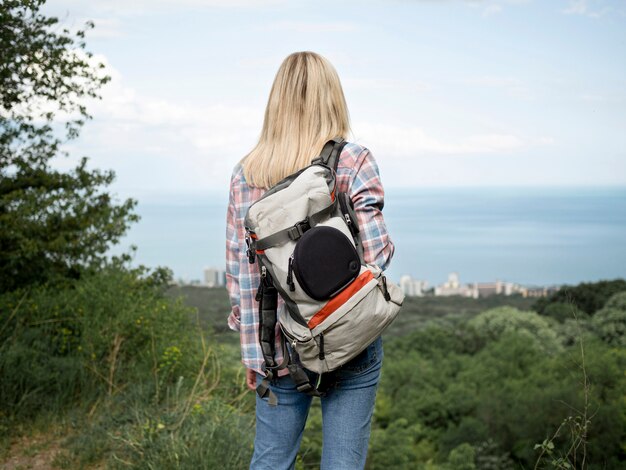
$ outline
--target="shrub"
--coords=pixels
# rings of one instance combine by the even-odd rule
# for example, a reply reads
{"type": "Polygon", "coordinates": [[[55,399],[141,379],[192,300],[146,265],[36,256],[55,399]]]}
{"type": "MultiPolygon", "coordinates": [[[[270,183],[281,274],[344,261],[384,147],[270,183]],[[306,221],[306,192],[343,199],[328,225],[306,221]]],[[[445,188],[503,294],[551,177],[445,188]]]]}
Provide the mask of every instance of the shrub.
{"type": "Polygon", "coordinates": [[[599,337],[604,341],[611,345],[623,347],[626,346],[626,291],[613,295],[607,302],[605,306],[594,315],[592,323],[594,329],[599,337]]]}
{"type": "Polygon", "coordinates": [[[6,416],[33,416],[41,409],[58,409],[78,399],[93,401],[103,394],[112,395],[138,383],[156,380],[155,390],[172,382],[179,376],[193,374],[202,360],[195,333],[190,322],[191,309],[184,306],[180,300],[165,296],[163,290],[165,279],[159,271],[146,276],[144,272],[127,270],[119,266],[111,265],[101,271],[72,282],[62,289],[45,285],[19,290],[0,296],[0,318],[6,319],[0,326],[0,374],[3,378],[0,388],[0,403],[6,416]]]}

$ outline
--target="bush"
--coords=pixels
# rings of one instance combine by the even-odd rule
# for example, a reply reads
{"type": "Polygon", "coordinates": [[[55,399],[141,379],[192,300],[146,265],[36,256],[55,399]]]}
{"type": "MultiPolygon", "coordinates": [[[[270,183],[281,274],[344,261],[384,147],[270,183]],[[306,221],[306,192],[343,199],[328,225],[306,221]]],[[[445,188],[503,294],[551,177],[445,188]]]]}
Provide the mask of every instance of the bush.
{"type": "Polygon", "coordinates": [[[183,305],[182,298],[168,295],[169,272],[158,269],[148,275],[144,269],[130,270],[117,265],[111,265],[101,271],[70,283],[63,289],[44,285],[0,296],[0,374],[0,430],[16,432],[30,419],[80,429],[79,433],[70,432],[56,461],[57,465],[74,468],[105,462],[109,467],[158,468],[220,468],[225,461],[233,468],[242,468],[249,460],[252,449],[254,396],[246,389],[241,366],[221,368],[223,347],[207,342],[200,326],[194,326],[196,310],[183,305]]]}
{"type": "MultiPolygon", "coordinates": [[[[388,450],[393,449],[398,468],[456,468],[470,452],[469,446],[476,450],[474,464],[480,469],[531,468],[539,454],[532,446],[551,436],[564,420],[578,420],[575,410],[589,409],[586,439],[587,468],[618,468],[625,458],[620,446],[626,436],[623,425],[624,407],[621,391],[626,385],[623,370],[626,355],[623,348],[612,348],[591,334],[586,320],[581,319],[582,327],[576,337],[584,340],[588,390],[581,385],[581,353],[578,343],[567,345],[552,327],[563,325],[532,312],[522,312],[515,309],[492,309],[459,326],[471,336],[480,335],[482,346],[474,353],[454,328],[419,331],[386,342],[386,361],[381,381],[372,433],[370,456],[373,468],[383,468],[389,461],[388,450]],[[419,454],[425,444],[430,445],[427,454],[419,454]]],[[[564,432],[553,440],[554,452],[566,454],[571,444],[568,434],[564,432]]]]}
{"type": "Polygon", "coordinates": [[[553,303],[560,303],[573,304],[579,309],[590,315],[602,308],[610,297],[619,292],[626,290],[626,279],[616,279],[614,280],[604,280],[596,282],[583,283],[573,286],[564,286],[556,292],[550,296],[537,299],[532,308],[540,314],[544,314],[547,307],[553,303]]]}
{"type": "Polygon", "coordinates": [[[178,299],[169,298],[162,293],[166,279],[160,271],[144,276],[139,271],[129,271],[119,266],[111,265],[101,271],[72,282],[62,289],[45,285],[16,291],[0,296],[0,311],[4,320],[0,332],[0,402],[4,415],[18,417],[34,416],[41,409],[59,409],[79,399],[89,402],[103,395],[113,395],[132,385],[157,379],[156,390],[176,380],[178,376],[194,374],[202,358],[190,320],[191,310],[178,299]]]}
{"type": "Polygon", "coordinates": [[[530,344],[548,353],[554,353],[560,350],[561,345],[553,328],[553,322],[531,311],[523,311],[510,307],[498,307],[481,313],[468,322],[468,326],[474,329],[480,336],[489,341],[497,340],[505,334],[514,332],[527,339],[530,344]]]}
{"type": "Polygon", "coordinates": [[[594,314],[592,325],[598,336],[604,341],[611,345],[622,347],[626,346],[626,291],[614,295],[607,301],[606,306],[594,314]]]}

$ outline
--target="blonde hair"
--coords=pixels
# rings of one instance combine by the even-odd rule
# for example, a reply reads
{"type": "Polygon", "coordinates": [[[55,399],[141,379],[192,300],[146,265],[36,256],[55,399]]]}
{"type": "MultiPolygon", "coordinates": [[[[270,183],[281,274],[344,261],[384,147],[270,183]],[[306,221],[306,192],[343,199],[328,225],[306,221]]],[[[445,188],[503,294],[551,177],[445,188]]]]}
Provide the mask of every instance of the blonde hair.
{"type": "Polygon", "coordinates": [[[342,87],[336,70],[328,60],[315,52],[306,51],[289,54],[282,63],[273,82],[265,112],[263,125],[259,141],[251,151],[241,159],[245,179],[249,185],[264,188],[269,188],[287,176],[309,165],[312,159],[319,155],[325,142],[332,138],[339,137],[346,139],[350,128],[349,115],[342,87]]]}

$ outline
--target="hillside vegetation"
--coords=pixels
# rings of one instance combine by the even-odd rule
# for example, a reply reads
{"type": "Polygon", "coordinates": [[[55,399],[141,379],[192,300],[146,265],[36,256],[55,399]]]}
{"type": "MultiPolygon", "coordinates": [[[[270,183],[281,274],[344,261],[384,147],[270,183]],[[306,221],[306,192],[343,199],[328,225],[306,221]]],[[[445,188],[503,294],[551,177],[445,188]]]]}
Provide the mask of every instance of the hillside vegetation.
{"type": "MultiPolygon", "coordinates": [[[[252,452],[254,429],[254,394],[246,389],[235,332],[216,334],[199,311],[167,287],[168,273],[162,269],[149,272],[112,265],[99,272],[75,281],[62,290],[44,286],[2,294],[0,305],[4,320],[0,338],[0,388],[2,449],[6,460],[16,456],[10,445],[21,435],[33,435],[53,428],[59,449],[53,462],[59,467],[156,468],[217,468],[217,462],[229,462],[225,468],[245,468],[252,452]]],[[[541,454],[538,468],[617,468],[624,463],[625,384],[626,292],[614,294],[597,313],[561,321],[506,305],[463,316],[442,313],[438,319],[416,319],[414,329],[400,336],[384,334],[385,361],[376,406],[367,468],[483,469],[534,468],[541,454]]],[[[321,417],[319,400],[314,400],[298,461],[299,468],[316,468],[321,454],[321,417]]],[[[204,312],[224,307],[224,289],[209,289],[204,293],[215,297],[204,312]]],[[[419,313],[408,310],[400,314],[419,318],[419,313]]]]}

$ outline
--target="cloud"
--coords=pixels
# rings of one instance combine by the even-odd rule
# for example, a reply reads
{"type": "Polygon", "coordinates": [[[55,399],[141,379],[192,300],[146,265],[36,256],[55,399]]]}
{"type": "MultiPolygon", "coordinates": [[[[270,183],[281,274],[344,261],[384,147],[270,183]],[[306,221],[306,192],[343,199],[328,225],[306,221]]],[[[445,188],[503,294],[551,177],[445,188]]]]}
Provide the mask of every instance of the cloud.
{"type": "Polygon", "coordinates": [[[400,79],[394,78],[348,78],[342,79],[345,88],[372,90],[388,90],[414,92],[423,92],[431,90],[431,85],[425,82],[417,80],[400,79]]]}
{"type": "MultiPolygon", "coordinates": [[[[233,105],[227,102],[203,102],[201,97],[192,102],[173,101],[145,94],[125,84],[122,74],[102,55],[96,54],[91,60],[103,62],[112,80],[101,90],[102,100],[86,100],[85,105],[94,119],[87,123],[78,141],[73,141],[67,148],[74,157],[84,154],[89,155],[93,166],[100,168],[115,168],[122,186],[129,188],[169,188],[174,190],[189,189],[207,189],[213,186],[226,184],[234,163],[249,151],[256,142],[262,125],[263,110],[244,106],[233,105]]],[[[67,162],[58,164],[67,166],[67,162]]]]}
{"type": "Polygon", "coordinates": [[[586,0],[575,0],[570,2],[569,6],[563,10],[564,13],[569,14],[585,14],[587,11],[587,4],[586,0]]]}
{"type": "Polygon", "coordinates": [[[93,21],[95,25],[94,29],[89,30],[86,34],[88,39],[99,39],[118,38],[126,36],[126,34],[122,29],[122,22],[116,18],[84,18],[78,21],[79,23],[84,24],[84,22],[89,20],[93,21]]]}
{"type": "Polygon", "coordinates": [[[120,18],[142,16],[149,13],[174,11],[178,13],[183,10],[216,9],[238,9],[242,8],[255,9],[277,6],[284,4],[288,0],[135,0],[131,1],[125,0],[91,0],[87,2],[83,0],[57,0],[44,5],[44,9],[49,13],[62,17],[66,15],[68,11],[77,16],[93,18],[98,17],[115,17],[120,18]]]}
{"type": "MultiPolygon", "coordinates": [[[[178,9],[183,8],[227,8],[250,7],[260,7],[283,4],[288,0],[136,0],[129,2],[126,0],[90,0],[88,3],[90,8],[100,11],[114,12],[118,14],[124,14],[172,8],[178,9]]],[[[86,3],[82,0],[57,0],[57,6],[68,7],[84,7],[86,3]]]]}
{"type": "Polygon", "coordinates": [[[530,3],[531,0],[459,0],[473,8],[477,8],[482,10],[482,16],[486,17],[494,15],[502,12],[505,7],[512,5],[521,5],[525,4],[530,3]]]}
{"type": "Polygon", "coordinates": [[[74,17],[66,13],[59,15],[60,23],[74,34],[80,30],[86,31],[86,35],[87,39],[98,39],[119,38],[127,35],[123,30],[123,23],[119,18],[109,17],[74,17]],[[85,23],[91,20],[95,26],[93,29],[86,29],[85,23]]]}
{"type": "Polygon", "coordinates": [[[346,21],[340,22],[319,22],[297,21],[278,21],[259,28],[262,30],[279,31],[291,31],[309,33],[344,32],[350,32],[357,31],[358,27],[355,23],[346,21]]]}
{"type": "Polygon", "coordinates": [[[613,9],[610,7],[605,5],[605,0],[570,0],[568,7],[562,10],[563,13],[571,15],[579,15],[594,18],[600,18],[608,13],[613,9]]]}
{"type": "Polygon", "coordinates": [[[502,6],[498,4],[489,4],[483,11],[483,16],[489,16],[498,13],[502,11],[502,6]]]}
{"type": "Polygon", "coordinates": [[[457,81],[458,83],[489,88],[502,89],[510,95],[516,97],[524,99],[530,99],[532,95],[530,88],[522,80],[515,77],[506,77],[500,76],[484,75],[484,76],[462,79],[457,81]]]}
{"type": "MultiPolygon", "coordinates": [[[[235,106],[227,102],[179,102],[145,94],[126,85],[120,72],[110,65],[105,56],[96,55],[93,60],[104,62],[113,80],[103,89],[103,100],[89,103],[88,108],[94,117],[72,151],[73,154],[85,153],[93,157],[96,167],[115,168],[124,187],[134,189],[204,190],[214,187],[226,187],[234,163],[246,154],[256,142],[262,125],[263,107],[235,106]]],[[[490,156],[494,158],[506,157],[526,148],[549,145],[554,141],[548,137],[532,138],[513,132],[480,132],[465,135],[435,134],[433,130],[418,126],[397,126],[389,123],[357,122],[353,127],[355,131],[354,141],[362,142],[373,150],[388,156],[386,160],[394,165],[409,161],[412,168],[417,169],[419,164],[413,161],[434,156],[448,156],[458,158],[469,155],[475,160],[490,156]]],[[[391,79],[358,81],[351,84],[366,87],[383,87],[416,86],[414,82],[391,79]]],[[[501,83],[490,79],[488,83],[501,83]]]]}
{"type": "Polygon", "coordinates": [[[449,138],[434,137],[421,127],[403,127],[384,124],[377,124],[362,122],[352,127],[358,131],[357,140],[361,140],[359,135],[366,135],[368,143],[374,147],[383,149],[384,153],[397,158],[410,158],[418,156],[437,155],[458,155],[506,153],[515,151],[531,144],[531,141],[512,134],[505,134],[491,133],[449,138]]]}
{"type": "MultiPolygon", "coordinates": [[[[263,105],[235,105],[229,102],[203,100],[201,95],[190,101],[167,99],[129,86],[120,72],[102,55],[95,55],[91,60],[104,63],[113,80],[102,89],[103,99],[86,103],[94,119],[86,125],[79,140],[71,143],[70,152],[72,156],[89,155],[93,166],[100,168],[114,168],[118,177],[118,187],[130,193],[137,191],[188,191],[227,187],[230,174],[235,162],[245,155],[255,144],[262,126],[263,105]]],[[[418,125],[395,125],[388,120],[354,122],[355,135],[349,139],[368,146],[375,152],[385,155],[386,164],[396,169],[390,183],[406,181],[405,172],[419,170],[425,161],[449,161],[452,167],[462,160],[463,167],[472,167],[486,158],[503,165],[526,149],[553,144],[552,138],[527,136],[520,132],[503,130],[494,132],[490,129],[462,134],[444,128],[440,131],[418,125]],[[442,160],[430,157],[445,156],[442,160]]],[[[351,87],[394,89],[411,88],[423,90],[428,88],[420,82],[402,79],[346,79],[351,87]]],[[[519,86],[517,80],[494,77],[479,77],[475,82],[488,86],[519,86]]]]}

